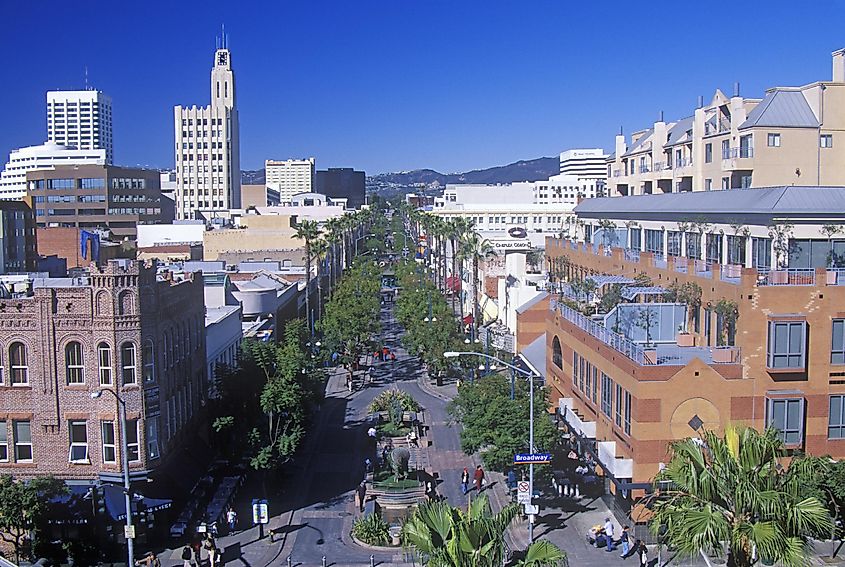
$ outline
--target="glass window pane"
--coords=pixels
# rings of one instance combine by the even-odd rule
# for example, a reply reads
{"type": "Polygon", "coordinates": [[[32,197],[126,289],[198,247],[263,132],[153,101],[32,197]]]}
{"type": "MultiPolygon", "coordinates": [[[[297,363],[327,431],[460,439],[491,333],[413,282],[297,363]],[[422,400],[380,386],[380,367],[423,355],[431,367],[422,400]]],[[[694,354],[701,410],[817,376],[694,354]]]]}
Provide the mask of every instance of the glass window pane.
{"type": "Polygon", "coordinates": [[[799,353],[803,352],[803,324],[799,323],[793,323],[789,325],[789,353],[799,353]]]}
{"type": "Polygon", "coordinates": [[[7,426],[6,421],[0,421],[0,444],[6,444],[8,440],[7,430],[7,426]]]}
{"type": "Polygon", "coordinates": [[[796,400],[790,400],[787,402],[786,429],[791,431],[797,429],[801,426],[799,422],[800,416],[800,401],[796,400]]]}
{"type": "Polygon", "coordinates": [[[845,320],[837,319],[832,321],[832,351],[843,351],[843,331],[845,331],[845,320]]]}
{"type": "Polygon", "coordinates": [[[18,443],[31,443],[31,433],[30,422],[26,421],[20,421],[15,423],[15,438],[18,443]]]}
{"type": "Polygon", "coordinates": [[[782,323],[773,323],[774,345],[774,352],[780,354],[788,352],[788,324],[782,323]]]}
{"type": "Polygon", "coordinates": [[[785,416],[786,412],[785,405],[785,401],[781,400],[772,400],[771,405],[772,412],[770,425],[782,431],[785,427],[785,416]]]}
{"type": "Polygon", "coordinates": [[[842,425],[842,396],[835,396],[830,396],[829,409],[829,425],[842,425]]]}

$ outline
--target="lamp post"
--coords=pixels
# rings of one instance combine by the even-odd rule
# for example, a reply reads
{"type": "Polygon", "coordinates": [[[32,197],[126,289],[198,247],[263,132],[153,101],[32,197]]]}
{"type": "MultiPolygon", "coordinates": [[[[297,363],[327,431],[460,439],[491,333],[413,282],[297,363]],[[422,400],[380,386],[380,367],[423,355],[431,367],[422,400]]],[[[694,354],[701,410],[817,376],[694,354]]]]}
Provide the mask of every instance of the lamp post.
{"type": "MultiPolygon", "coordinates": [[[[528,377],[529,383],[529,449],[532,454],[535,452],[534,441],[534,379],[536,375],[532,372],[530,372],[488,354],[476,352],[448,351],[443,353],[445,358],[455,358],[461,356],[479,356],[499,363],[515,372],[518,372],[528,377]]],[[[533,495],[534,467],[533,463],[529,465],[529,505],[533,495]]],[[[529,542],[533,544],[533,520],[529,524],[529,542]]]]}
{"type": "Polygon", "coordinates": [[[134,567],[134,540],[131,505],[130,482],[128,460],[127,434],[126,411],[126,403],[114,390],[108,389],[102,389],[90,393],[92,399],[99,399],[104,391],[111,393],[119,403],[120,409],[121,445],[121,457],[124,485],[124,492],[126,512],[126,534],[128,562],[127,567],[134,567]]]}

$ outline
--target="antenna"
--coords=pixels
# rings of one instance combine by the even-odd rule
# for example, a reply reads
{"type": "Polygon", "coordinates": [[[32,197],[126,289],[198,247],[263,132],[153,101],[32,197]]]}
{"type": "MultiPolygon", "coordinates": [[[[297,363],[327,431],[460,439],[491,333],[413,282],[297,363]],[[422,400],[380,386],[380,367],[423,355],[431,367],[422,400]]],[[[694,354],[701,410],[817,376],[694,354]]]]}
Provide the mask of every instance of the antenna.
{"type": "Polygon", "coordinates": [[[84,66],[84,78],[85,90],[91,90],[89,89],[88,76],[88,70],[87,66],[88,65],[84,66]]]}
{"type": "Polygon", "coordinates": [[[226,50],[226,41],[225,24],[221,24],[221,34],[222,48],[226,50]]]}

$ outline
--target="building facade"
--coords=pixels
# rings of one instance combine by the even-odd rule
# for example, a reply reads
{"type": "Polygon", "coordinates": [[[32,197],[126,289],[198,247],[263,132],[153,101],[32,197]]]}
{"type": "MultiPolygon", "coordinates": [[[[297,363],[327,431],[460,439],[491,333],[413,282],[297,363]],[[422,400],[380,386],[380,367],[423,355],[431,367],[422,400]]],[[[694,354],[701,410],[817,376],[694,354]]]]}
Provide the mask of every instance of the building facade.
{"type": "Polygon", "coordinates": [[[172,211],[167,207],[160,190],[160,176],[159,171],[111,166],[89,165],[71,166],[63,165],[48,169],[27,171],[27,195],[31,200],[35,214],[36,224],[38,228],[67,227],[83,229],[107,229],[120,238],[135,239],[138,224],[166,223],[172,221],[172,211]]]}
{"type": "Polygon", "coordinates": [[[606,180],[606,167],[607,155],[603,149],[593,148],[595,149],[572,149],[564,151],[560,155],[560,174],[591,179],[606,180]]]}
{"type": "Polygon", "coordinates": [[[366,174],[362,171],[357,171],[351,168],[330,168],[326,170],[316,170],[314,191],[336,199],[347,199],[347,207],[357,209],[366,203],[366,174]]]}
{"type": "Polygon", "coordinates": [[[205,395],[205,347],[202,279],[189,274],[181,281],[156,277],[155,268],[130,261],[112,261],[101,270],[94,268],[87,277],[21,281],[11,286],[14,294],[0,299],[0,344],[4,365],[0,401],[0,471],[24,478],[48,474],[65,480],[119,480],[122,444],[118,408],[114,395],[105,393],[94,399],[91,394],[109,388],[126,402],[128,461],[133,475],[145,475],[167,462],[178,444],[188,438],[195,428],[205,395]]]}
{"type": "Polygon", "coordinates": [[[845,387],[839,377],[845,369],[845,316],[839,307],[845,299],[845,275],[838,255],[845,249],[845,187],[776,187],[713,193],[692,193],[599,199],[582,203],[576,209],[587,243],[549,238],[546,251],[555,292],[546,321],[547,379],[553,403],[585,451],[594,454],[618,499],[636,520],[641,511],[636,503],[669,456],[670,442],[695,435],[702,429],[720,430],[730,423],[776,428],[790,451],[845,458],[845,387]],[[570,283],[591,279],[595,290],[579,297],[570,283]],[[823,227],[839,227],[838,234],[823,227]]]}
{"type": "Polygon", "coordinates": [[[845,122],[845,49],[832,53],[833,67],[832,79],[795,87],[773,87],[760,98],[741,97],[738,83],[730,98],[718,89],[708,104],[700,100],[698,107],[688,117],[666,122],[662,117],[649,128],[635,132],[628,139],[620,134],[615,139],[615,153],[608,158],[607,169],[609,196],[615,196],[713,190],[795,184],[845,185],[845,140],[840,138],[845,122]]]}
{"type": "Polygon", "coordinates": [[[34,170],[50,169],[60,165],[107,165],[106,150],[101,148],[83,150],[47,142],[43,145],[27,147],[15,150],[10,153],[9,160],[0,174],[0,200],[20,200],[27,194],[26,172],[34,170]]]}
{"type": "Polygon", "coordinates": [[[315,168],[315,158],[306,159],[270,160],[265,160],[265,184],[279,193],[281,204],[290,203],[293,195],[312,192],[314,188],[315,168]]]}
{"type": "Polygon", "coordinates": [[[174,118],[176,178],[175,207],[177,219],[212,218],[224,211],[240,208],[241,191],[240,186],[239,122],[236,100],[235,79],[229,50],[225,47],[216,50],[211,75],[211,102],[209,106],[174,107],[174,118]]]}
{"type": "Polygon", "coordinates": [[[112,121],[112,99],[100,91],[91,90],[81,91],[47,91],[47,142],[86,150],[104,149],[106,153],[106,164],[114,163],[114,155],[112,121]]]}

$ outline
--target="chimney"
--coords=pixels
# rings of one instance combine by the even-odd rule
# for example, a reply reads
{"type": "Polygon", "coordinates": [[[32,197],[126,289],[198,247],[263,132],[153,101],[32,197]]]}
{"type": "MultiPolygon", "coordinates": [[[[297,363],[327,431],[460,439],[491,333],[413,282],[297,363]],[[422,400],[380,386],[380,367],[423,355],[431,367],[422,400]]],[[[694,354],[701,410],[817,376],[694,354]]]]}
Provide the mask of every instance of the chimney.
{"type": "Polygon", "coordinates": [[[703,96],[701,95],[698,96],[697,108],[702,108],[703,106],[703,96]]]}
{"type": "Polygon", "coordinates": [[[734,85],[734,89],[733,96],[735,97],[739,97],[740,95],[740,84],[739,82],[735,82],[734,85]]]}
{"type": "Polygon", "coordinates": [[[661,110],[659,113],[659,122],[664,122],[664,111],[661,110]]]}
{"type": "Polygon", "coordinates": [[[845,83],[845,49],[841,49],[832,53],[832,82],[837,83],[845,83]]]}

